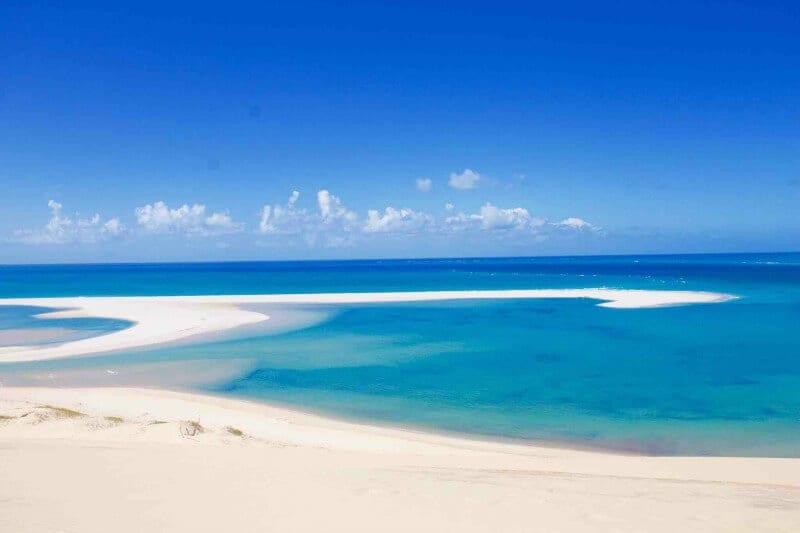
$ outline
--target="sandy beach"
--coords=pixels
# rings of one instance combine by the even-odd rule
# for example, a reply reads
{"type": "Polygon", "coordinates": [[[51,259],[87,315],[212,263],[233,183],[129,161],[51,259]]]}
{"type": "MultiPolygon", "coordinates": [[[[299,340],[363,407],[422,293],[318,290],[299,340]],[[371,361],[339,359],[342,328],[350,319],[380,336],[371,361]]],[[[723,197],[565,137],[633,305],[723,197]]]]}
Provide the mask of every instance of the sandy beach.
{"type": "Polygon", "coordinates": [[[800,520],[800,461],[793,459],[646,457],[486,442],[348,423],[254,403],[183,393],[141,389],[1,388],[0,399],[0,530],[17,532],[194,531],[244,530],[305,531],[327,530],[372,531],[673,531],[677,528],[692,531],[795,531],[800,520]]]}
{"type": "Polygon", "coordinates": [[[0,533],[688,533],[800,532],[800,0],[628,2],[76,2],[0,0],[0,299],[0,533]]]}
{"type": "MultiPolygon", "coordinates": [[[[800,459],[719,457],[652,457],[478,440],[340,421],[270,405],[184,392],[142,388],[64,388],[0,387],[0,531],[49,532],[274,530],[279,531],[675,531],[795,531],[800,523],[800,459]]],[[[0,361],[69,357],[170,341],[268,320],[268,315],[238,307],[248,304],[366,303],[481,298],[590,298],[619,309],[726,301],[732,295],[670,291],[620,291],[588,289],[561,291],[507,291],[301,295],[27,299],[3,300],[1,305],[33,305],[61,309],[48,316],[100,316],[135,321],[127,330],[52,346],[4,347],[0,361]]]]}
{"type": "Polygon", "coordinates": [[[0,362],[32,361],[101,353],[110,351],[148,346],[231,329],[268,320],[269,315],[243,309],[237,306],[249,304],[282,304],[309,305],[332,304],[363,304],[465,300],[557,298],[581,298],[601,301],[600,306],[619,309],[648,308],[678,305],[718,303],[734,299],[732,295],[695,291],[620,290],[607,289],[564,289],[560,290],[507,290],[299,294],[187,296],[33,298],[0,299],[0,306],[30,306],[60,309],[38,315],[43,318],[103,317],[129,321],[133,323],[131,327],[112,333],[53,346],[0,346],[0,362]]]}

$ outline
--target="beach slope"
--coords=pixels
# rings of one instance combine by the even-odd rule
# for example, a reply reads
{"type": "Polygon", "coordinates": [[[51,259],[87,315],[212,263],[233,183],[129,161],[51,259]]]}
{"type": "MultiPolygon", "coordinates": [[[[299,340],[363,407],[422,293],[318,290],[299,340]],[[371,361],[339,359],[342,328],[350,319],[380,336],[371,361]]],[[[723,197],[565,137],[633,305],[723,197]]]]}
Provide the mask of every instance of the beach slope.
{"type": "Polygon", "coordinates": [[[800,461],[792,459],[645,457],[487,442],[340,422],[286,409],[208,396],[144,389],[84,389],[0,388],[0,531],[28,532],[249,531],[650,531],[795,531],[800,521],[800,461]]]}

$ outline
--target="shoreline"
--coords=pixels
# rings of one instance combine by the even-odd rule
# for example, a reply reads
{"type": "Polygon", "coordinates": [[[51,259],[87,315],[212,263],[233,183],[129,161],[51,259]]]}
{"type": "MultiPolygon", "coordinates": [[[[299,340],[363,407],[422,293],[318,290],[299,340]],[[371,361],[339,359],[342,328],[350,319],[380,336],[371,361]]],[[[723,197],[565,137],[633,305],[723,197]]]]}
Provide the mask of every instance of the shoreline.
{"type": "Polygon", "coordinates": [[[234,425],[250,437],[289,446],[324,448],[330,450],[376,452],[393,454],[400,451],[437,455],[467,453],[512,455],[520,459],[574,460],[574,467],[564,471],[575,474],[618,475],[622,470],[630,477],[785,486],[800,489],[800,458],[731,456],[660,456],[604,450],[487,438],[464,434],[440,432],[346,420],[275,404],[197,392],[138,387],[84,387],[62,388],[40,387],[0,387],[0,415],[9,410],[9,404],[19,403],[34,407],[44,405],[70,409],[88,416],[119,417],[131,420],[154,418],[172,423],[198,419],[210,432],[234,425]]]}
{"type": "Polygon", "coordinates": [[[350,529],[404,531],[454,528],[460,531],[530,531],[532,527],[547,530],[674,531],[675,527],[706,531],[745,529],[789,531],[800,521],[800,459],[733,457],[655,457],[489,441],[343,421],[267,404],[193,393],[127,388],[1,388],[0,393],[0,480],[0,529],[27,531],[34,522],[44,531],[70,524],[75,531],[104,531],[121,513],[131,517],[116,528],[121,531],[185,529],[213,530],[234,524],[248,531],[257,523],[278,530],[330,529],[331,524],[347,524],[350,529]],[[185,434],[195,423],[203,429],[195,434],[185,434]],[[37,509],[47,504],[52,513],[40,514],[37,509]],[[149,512],[136,513],[141,502],[149,512]]]}
{"type": "MultiPolygon", "coordinates": [[[[533,442],[407,426],[388,425],[319,414],[298,407],[196,392],[178,383],[151,383],[159,388],[142,388],[135,373],[112,371],[118,386],[0,386],[0,530],[106,532],[111,522],[120,533],[144,531],[262,529],[281,531],[347,529],[355,531],[574,531],[724,531],[739,530],[792,531],[800,521],[800,458],[654,455],[630,451],[577,446],[559,442],[533,442]]],[[[48,316],[107,316],[113,312],[142,318],[127,330],[50,347],[25,346],[31,351],[61,350],[61,357],[77,357],[92,349],[138,342],[140,346],[170,342],[190,342],[247,327],[263,327],[272,315],[275,325],[287,327],[308,316],[288,316],[289,306],[512,298],[587,298],[619,310],[728,301],[736,297],[721,294],[672,291],[617,291],[605,289],[576,289],[560,291],[517,291],[101,298],[37,299],[37,305],[57,303],[60,308],[48,316]]],[[[188,379],[178,362],[161,362],[140,370],[188,379]]]]}
{"type": "Polygon", "coordinates": [[[694,291],[595,289],[556,289],[353,293],[241,295],[126,297],[92,297],[0,299],[0,306],[35,306],[57,309],[35,316],[45,318],[97,317],[126,320],[132,323],[131,327],[106,334],[52,346],[42,345],[0,346],[0,363],[35,361],[104,353],[167,343],[201,335],[213,334],[269,320],[268,314],[248,310],[241,307],[250,304],[292,305],[359,304],[502,299],[574,298],[598,300],[597,306],[616,309],[638,309],[682,305],[720,303],[737,298],[729,294],[694,291]]]}
{"type": "MultiPolygon", "coordinates": [[[[741,454],[687,453],[652,451],[658,446],[650,447],[631,440],[629,444],[598,444],[592,441],[576,439],[574,440],[554,438],[550,439],[508,435],[499,433],[481,432],[468,429],[452,429],[438,425],[421,423],[408,420],[392,420],[371,418],[365,415],[353,415],[329,410],[306,407],[298,403],[284,402],[274,398],[265,399],[236,395],[189,386],[172,387],[131,385],[122,388],[140,388],[176,392],[236,401],[286,410],[297,414],[355,426],[454,439],[463,441],[549,450],[571,451],[616,456],[654,458],[664,458],[687,457],[701,459],[707,458],[750,459],[782,459],[790,461],[797,461],[800,469],[800,456],[782,454],[756,453],[741,454]]],[[[75,387],[68,385],[62,388],[106,388],[110,385],[91,385],[75,387]]],[[[22,386],[34,388],[39,385],[22,386]]]]}

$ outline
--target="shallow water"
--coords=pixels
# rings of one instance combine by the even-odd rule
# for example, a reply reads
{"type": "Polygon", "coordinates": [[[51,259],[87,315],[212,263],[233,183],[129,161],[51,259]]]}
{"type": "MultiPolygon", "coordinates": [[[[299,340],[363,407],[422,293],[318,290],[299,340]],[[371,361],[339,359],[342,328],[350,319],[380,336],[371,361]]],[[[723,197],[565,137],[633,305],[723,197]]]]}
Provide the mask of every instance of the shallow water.
{"type": "Polygon", "coordinates": [[[53,311],[53,309],[41,307],[13,306],[0,306],[0,347],[55,344],[78,340],[125,329],[131,325],[129,321],[95,317],[62,319],[38,318],[36,315],[53,311]]]}
{"type": "MultiPolygon", "coordinates": [[[[718,304],[652,309],[606,309],[589,300],[532,300],[305,307],[291,310],[293,318],[281,328],[240,332],[235,337],[96,357],[35,363],[0,365],[0,382],[13,374],[56,374],[108,367],[124,375],[127,369],[166,361],[186,363],[182,370],[189,373],[193,363],[207,370],[216,360],[221,368],[232,361],[247,361],[240,374],[208,374],[194,385],[203,390],[297,406],[341,417],[537,441],[664,454],[800,456],[800,255],[796,254],[754,255],[365,262],[60,267],[22,267],[0,267],[0,289],[3,296],[98,294],[176,294],[584,287],[645,288],[724,291],[742,296],[739,300],[718,304]]],[[[9,324],[0,314],[0,327],[9,324]]]]}

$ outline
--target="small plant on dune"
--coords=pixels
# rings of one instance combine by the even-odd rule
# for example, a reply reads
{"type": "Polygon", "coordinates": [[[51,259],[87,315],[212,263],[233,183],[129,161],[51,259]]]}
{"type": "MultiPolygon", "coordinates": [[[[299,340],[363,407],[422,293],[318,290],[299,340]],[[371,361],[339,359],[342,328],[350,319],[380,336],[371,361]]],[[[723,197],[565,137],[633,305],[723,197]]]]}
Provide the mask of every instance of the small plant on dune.
{"type": "Polygon", "coordinates": [[[5,415],[0,415],[0,421],[4,421],[11,420],[15,419],[17,417],[5,415]]]}
{"type": "Polygon", "coordinates": [[[234,427],[230,426],[226,426],[226,431],[232,435],[236,436],[237,437],[241,437],[245,434],[242,431],[234,427]]]}
{"type": "Polygon", "coordinates": [[[71,409],[49,405],[42,405],[38,407],[41,409],[46,409],[52,412],[56,417],[61,418],[70,418],[85,417],[85,414],[71,409]]]}
{"type": "Polygon", "coordinates": [[[148,423],[148,425],[154,425],[167,424],[167,421],[159,420],[153,420],[148,423]]]}
{"type": "Polygon", "coordinates": [[[123,422],[125,420],[121,417],[115,416],[106,416],[105,419],[107,421],[114,424],[119,424],[123,422]]]}
{"type": "Polygon", "coordinates": [[[200,424],[199,420],[195,421],[184,421],[181,427],[181,434],[184,436],[193,437],[205,431],[205,428],[200,424]]]}

